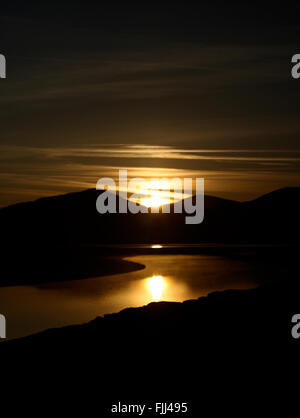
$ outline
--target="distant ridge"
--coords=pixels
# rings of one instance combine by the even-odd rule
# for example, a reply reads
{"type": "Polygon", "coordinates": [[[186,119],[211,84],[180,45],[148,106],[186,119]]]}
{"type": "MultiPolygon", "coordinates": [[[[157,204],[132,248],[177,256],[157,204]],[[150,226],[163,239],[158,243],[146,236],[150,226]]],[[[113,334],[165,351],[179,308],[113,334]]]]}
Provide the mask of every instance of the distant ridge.
{"type": "Polygon", "coordinates": [[[96,244],[143,243],[162,242],[160,243],[219,242],[294,243],[298,241],[300,204],[300,187],[278,189],[249,202],[238,202],[207,195],[205,195],[205,213],[203,223],[198,225],[186,225],[184,221],[186,214],[173,214],[171,205],[171,214],[110,214],[100,215],[96,210],[96,200],[99,195],[100,191],[93,189],[38,199],[34,201],[16,204],[0,209],[1,244],[5,246],[48,247],[69,245],[96,244]]]}

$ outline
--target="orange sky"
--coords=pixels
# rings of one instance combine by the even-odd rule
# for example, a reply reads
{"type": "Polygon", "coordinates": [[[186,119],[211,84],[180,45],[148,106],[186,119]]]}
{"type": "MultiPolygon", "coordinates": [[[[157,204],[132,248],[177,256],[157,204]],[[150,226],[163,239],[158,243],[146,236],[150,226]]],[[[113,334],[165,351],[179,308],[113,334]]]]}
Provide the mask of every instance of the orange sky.
{"type": "Polygon", "coordinates": [[[273,3],[271,20],[269,7],[260,5],[259,9],[251,2],[234,2],[230,0],[216,7],[214,2],[194,2],[188,7],[182,2],[173,1],[172,5],[138,2],[127,3],[97,2],[70,7],[63,0],[56,8],[55,3],[46,1],[33,6],[30,2],[17,8],[8,2],[2,5],[0,20],[1,34],[0,53],[6,54],[7,78],[0,81],[0,207],[25,200],[94,187],[99,178],[104,176],[117,177],[119,168],[128,168],[129,176],[156,177],[166,176],[205,177],[206,193],[244,201],[284,186],[299,186],[300,164],[299,80],[291,78],[291,57],[299,51],[300,28],[296,16],[273,3]]]}

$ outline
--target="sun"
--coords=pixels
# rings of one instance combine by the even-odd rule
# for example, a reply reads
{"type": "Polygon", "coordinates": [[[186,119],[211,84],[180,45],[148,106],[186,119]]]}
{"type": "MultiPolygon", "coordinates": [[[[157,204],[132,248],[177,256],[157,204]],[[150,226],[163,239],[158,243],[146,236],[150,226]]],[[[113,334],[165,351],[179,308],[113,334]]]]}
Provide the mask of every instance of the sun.
{"type": "Polygon", "coordinates": [[[170,200],[161,197],[156,195],[152,195],[149,197],[141,199],[141,204],[149,208],[152,207],[159,207],[166,204],[170,203],[170,200]]]}
{"type": "Polygon", "coordinates": [[[133,195],[130,200],[137,202],[141,205],[147,208],[154,208],[153,212],[158,212],[160,207],[170,204],[174,203],[174,190],[171,191],[171,186],[168,179],[153,179],[149,180],[141,179],[136,179],[140,180],[131,185],[130,191],[133,195]]]}

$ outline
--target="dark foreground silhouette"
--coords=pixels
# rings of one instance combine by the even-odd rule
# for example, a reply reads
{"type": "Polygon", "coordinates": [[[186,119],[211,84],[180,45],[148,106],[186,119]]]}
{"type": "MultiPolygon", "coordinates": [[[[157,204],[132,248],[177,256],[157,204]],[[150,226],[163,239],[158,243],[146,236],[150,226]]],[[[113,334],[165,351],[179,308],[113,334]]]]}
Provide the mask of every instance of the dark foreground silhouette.
{"type": "Polygon", "coordinates": [[[39,199],[33,202],[26,202],[0,209],[1,244],[6,252],[13,251],[22,254],[28,247],[34,251],[51,251],[55,247],[72,247],[85,244],[172,243],[276,243],[293,244],[297,242],[299,230],[298,216],[300,209],[300,188],[293,187],[277,190],[252,201],[242,203],[205,195],[204,204],[204,220],[201,224],[189,225],[185,223],[185,213],[179,214],[169,213],[149,214],[108,214],[100,215],[96,209],[96,201],[101,191],[91,189],[86,191],[39,199]]]}
{"type": "MultiPolygon", "coordinates": [[[[21,272],[27,280],[32,280],[32,267],[36,273],[36,278],[49,269],[59,273],[68,272],[74,279],[99,274],[98,269],[102,265],[97,257],[102,244],[215,242],[226,244],[226,252],[229,243],[262,243],[281,244],[286,250],[270,248],[267,253],[276,261],[283,260],[283,268],[271,283],[246,291],[235,290],[212,294],[207,297],[181,303],[154,303],[142,308],[128,309],[116,314],[98,318],[86,324],[51,330],[15,341],[0,342],[1,374],[1,401],[17,416],[67,416],[102,417],[109,416],[112,403],[122,402],[139,403],[146,401],[165,402],[169,401],[188,402],[189,414],[196,417],[227,416],[293,416],[298,397],[297,372],[300,340],[292,337],[292,315],[300,314],[298,253],[299,227],[299,188],[279,190],[252,202],[241,203],[206,197],[204,223],[198,226],[185,225],[181,214],[104,215],[100,216],[95,210],[96,190],[46,199],[2,209],[0,213],[3,263],[1,283],[16,283],[21,272]]],[[[111,249],[105,256],[113,256],[111,249]]]]}
{"type": "Polygon", "coordinates": [[[232,290],[214,293],[206,297],[180,303],[158,302],[144,307],[125,309],[119,313],[97,318],[86,324],[50,330],[28,337],[0,344],[1,358],[10,363],[17,372],[14,376],[13,391],[20,385],[22,394],[47,403],[49,409],[60,400],[59,406],[70,412],[82,408],[87,417],[96,409],[98,416],[110,416],[110,406],[113,401],[153,400],[158,401],[176,400],[188,402],[193,417],[214,413],[241,416],[247,413],[268,415],[281,410],[288,416],[293,400],[292,375],[296,372],[300,346],[300,340],[294,339],[291,333],[293,325],[291,320],[294,314],[300,313],[299,292],[299,283],[296,276],[251,290],[232,290]]]}

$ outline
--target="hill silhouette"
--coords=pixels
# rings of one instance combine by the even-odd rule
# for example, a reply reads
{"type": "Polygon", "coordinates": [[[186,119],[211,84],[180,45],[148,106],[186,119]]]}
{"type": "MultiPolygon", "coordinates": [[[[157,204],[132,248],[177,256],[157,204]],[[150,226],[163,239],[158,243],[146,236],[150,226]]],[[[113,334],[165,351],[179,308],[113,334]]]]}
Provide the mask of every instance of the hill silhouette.
{"type": "Polygon", "coordinates": [[[185,213],[177,214],[172,213],[114,214],[100,215],[96,209],[96,199],[102,191],[92,190],[39,199],[35,201],[17,204],[0,209],[2,265],[2,274],[0,285],[10,285],[34,283],[57,280],[79,279],[96,276],[120,273],[142,268],[144,266],[120,259],[126,252],[118,248],[124,244],[151,244],[155,243],[168,244],[224,244],[224,252],[226,246],[244,244],[265,244],[294,245],[298,244],[299,229],[298,214],[300,210],[300,188],[290,188],[276,191],[252,201],[242,203],[205,195],[205,212],[203,224],[195,225],[185,225],[185,213]]]}
{"type": "Polygon", "coordinates": [[[285,188],[270,193],[252,201],[242,203],[205,195],[205,212],[203,224],[195,225],[186,225],[184,221],[186,214],[172,214],[172,204],[170,214],[161,213],[157,214],[108,214],[100,215],[96,210],[96,200],[101,192],[93,189],[80,192],[39,199],[35,201],[17,204],[0,209],[1,242],[7,247],[23,246],[37,248],[43,247],[72,246],[87,244],[151,243],[155,242],[168,243],[183,243],[192,242],[196,243],[219,242],[223,243],[236,242],[273,243],[296,243],[299,224],[297,218],[300,208],[300,188],[285,188]]]}

